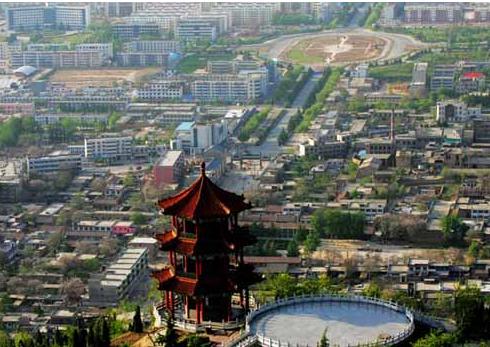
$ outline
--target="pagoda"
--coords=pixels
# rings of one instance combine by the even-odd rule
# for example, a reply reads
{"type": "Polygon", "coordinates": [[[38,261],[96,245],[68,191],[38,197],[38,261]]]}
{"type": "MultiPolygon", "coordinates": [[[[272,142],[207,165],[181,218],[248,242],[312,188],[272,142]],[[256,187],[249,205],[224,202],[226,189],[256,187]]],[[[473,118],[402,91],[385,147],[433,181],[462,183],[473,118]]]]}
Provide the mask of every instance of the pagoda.
{"type": "Polygon", "coordinates": [[[163,214],[171,216],[171,229],[156,235],[161,250],[168,252],[169,266],[152,274],[159,281],[159,289],[164,291],[164,307],[174,318],[189,320],[199,324],[206,321],[223,322],[234,320],[239,312],[249,312],[249,285],[257,282],[261,279],[253,272],[253,266],[244,263],[244,247],[255,243],[256,239],[243,227],[238,226],[238,213],[251,208],[250,204],[246,202],[244,197],[222,189],[212,182],[206,175],[205,164],[201,163],[201,176],[190,186],[174,196],[159,200],[158,205],[163,214]],[[236,300],[238,310],[232,310],[232,297],[234,293],[236,300]]]}

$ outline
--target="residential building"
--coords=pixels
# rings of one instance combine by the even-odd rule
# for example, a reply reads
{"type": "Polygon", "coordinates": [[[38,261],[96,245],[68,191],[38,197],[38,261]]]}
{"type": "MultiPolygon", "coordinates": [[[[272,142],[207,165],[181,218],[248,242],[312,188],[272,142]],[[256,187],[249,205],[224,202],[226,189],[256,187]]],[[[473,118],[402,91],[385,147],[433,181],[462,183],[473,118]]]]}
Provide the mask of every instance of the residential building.
{"type": "Polygon", "coordinates": [[[213,146],[221,143],[227,139],[229,134],[228,132],[227,123],[224,119],[219,121],[209,122],[184,122],[179,125],[175,132],[175,137],[172,145],[174,149],[184,150],[186,153],[193,154],[201,153],[213,146]]]}
{"type": "Polygon", "coordinates": [[[160,35],[160,28],[157,24],[153,23],[140,23],[142,24],[134,23],[117,23],[112,26],[113,34],[123,40],[132,40],[139,39],[141,35],[154,35],[156,36],[160,35]]]}
{"type": "Polygon", "coordinates": [[[266,26],[271,24],[274,14],[281,11],[281,3],[265,3],[260,2],[250,3],[239,3],[228,2],[224,3],[217,3],[213,6],[213,10],[228,13],[231,18],[231,22],[234,27],[251,27],[255,28],[259,26],[266,26]]]}
{"type": "Polygon", "coordinates": [[[454,65],[435,65],[433,71],[430,83],[430,91],[437,91],[440,89],[454,90],[454,82],[457,70],[457,67],[454,65]]]}
{"type": "Polygon", "coordinates": [[[124,51],[131,53],[170,53],[181,52],[181,43],[176,40],[134,40],[136,41],[131,41],[124,44],[124,51]]]}
{"type": "Polygon", "coordinates": [[[99,123],[106,124],[108,120],[109,114],[93,114],[71,113],[35,113],[34,116],[34,121],[39,125],[51,125],[59,123],[63,119],[67,118],[83,124],[88,124],[99,123]]]}
{"type": "Polygon", "coordinates": [[[330,202],[326,204],[326,208],[336,208],[340,209],[344,211],[353,212],[360,212],[364,214],[368,222],[373,222],[376,217],[383,215],[386,211],[387,201],[382,199],[346,199],[335,202],[330,202]]]}
{"type": "Polygon", "coordinates": [[[242,71],[247,71],[258,70],[260,67],[257,61],[251,60],[238,60],[237,59],[230,61],[208,61],[207,65],[207,69],[208,73],[213,74],[237,74],[242,71]]]}
{"type": "Polygon", "coordinates": [[[207,20],[198,18],[190,19],[185,18],[180,20],[177,25],[175,31],[175,36],[178,40],[185,41],[194,41],[213,42],[217,39],[218,35],[217,29],[215,25],[211,22],[207,20]]]}
{"type": "Polygon", "coordinates": [[[164,125],[179,124],[183,122],[189,122],[194,121],[197,116],[197,109],[196,104],[190,103],[136,103],[130,103],[127,108],[127,112],[132,118],[152,120],[157,123],[164,125]]]}
{"type": "Polygon", "coordinates": [[[141,100],[163,101],[164,100],[181,100],[184,94],[185,81],[180,80],[156,80],[144,84],[141,88],[137,89],[136,93],[136,97],[141,100]]]}
{"type": "Polygon", "coordinates": [[[453,100],[437,102],[436,107],[436,120],[441,123],[450,122],[462,122],[480,117],[481,113],[481,107],[468,107],[465,103],[453,100]]]}
{"type": "Polygon", "coordinates": [[[114,134],[106,134],[99,138],[84,139],[84,154],[85,158],[93,160],[104,160],[112,162],[126,161],[131,159],[132,155],[133,139],[127,136],[117,136],[114,134]]]}
{"type": "Polygon", "coordinates": [[[116,306],[122,300],[132,293],[135,288],[141,283],[145,281],[145,279],[148,275],[148,250],[145,248],[129,248],[113,263],[105,270],[103,274],[97,274],[89,278],[88,287],[90,302],[95,305],[106,306],[116,306]]]}
{"type": "Polygon", "coordinates": [[[411,81],[409,89],[411,93],[419,94],[420,93],[424,93],[426,89],[427,79],[427,77],[428,63],[415,63],[414,66],[412,74],[412,81],[411,81]]]}
{"type": "Polygon", "coordinates": [[[169,67],[169,53],[132,53],[122,52],[115,55],[115,60],[118,66],[146,67],[147,66],[160,66],[165,68],[169,67]]]}
{"type": "Polygon", "coordinates": [[[35,173],[36,174],[50,174],[59,173],[60,171],[69,170],[77,171],[81,169],[82,165],[82,159],[80,155],[74,155],[59,151],[58,152],[54,152],[47,156],[40,157],[34,158],[27,158],[27,166],[29,174],[35,173]]]}
{"type": "Polygon", "coordinates": [[[235,75],[228,75],[210,74],[201,76],[192,82],[190,87],[193,98],[198,101],[205,101],[209,102],[213,101],[232,102],[248,102],[259,99],[264,96],[267,90],[267,71],[256,70],[254,71],[242,71],[235,75]]]}
{"type": "Polygon", "coordinates": [[[299,156],[311,156],[317,158],[327,159],[336,158],[344,158],[347,153],[347,144],[342,141],[330,141],[326,142],[317,140],[310,138],[307,142],[299,145],[299,156]]]}
{"type": "Polygon", "coordinates": [[[178,184],[182,180],[184,176],[185,160],[184,151],[167,151],[164,155],[153,167],[153,174],[155,183],[158,187],[166,184],[178,184]]]}
{"type": "Polygon", "coordinates": [[[109,63],[103,52],[97,51],[25,51],[21,52],[16,52],[11,54],[11,67],[16,68],[27,65],[39,68],[81,68],[100,67],[109,63]]]}
{"type": "Polygon", "coordinates": [[[56,6],[10,7],[7,8],[5,14],[8,30],[19,31],[42,30],[46,28],[51,28],[67,30],[84,30],[90,23],[90,10],[89,6],[64,6],[54,5],[56,6]]]}
{"type": "Polygon", "coordinates": [[[466,93],[483,91],[485,87],[486,77],[484,73],[480,72],[470,71],[472,72],[464,72],[460,77],[458,83],[455,90],[459,93],[466,93]]]}
{"type": "Polygon", "coordinates": [[[123,235],[134,234],[137,230],[136,226],[133,222],[129,221],[105,220],[98,221],[86,220],[81,220],[81,221],[73,223],[71,230],[67,231],[67,237],[71,239],[85,240],[88,241],[97,241],[103,238],[113,235],[123,235]]]}
{"type": "Polygon", "coordinates": [[[436,24],[459,23],[463,21],[464,17],[462,4],[456,3],[406,3],[404,8],[405,16],[405,22],[412,24],[436,24]]]}
{"type": "Polygon", "coordinates": [[[104,8],[104,14],[108,17],[126,17],[130,15],[133,11],[135,6],[132,2],[105,2],[104,4],[103,2],[104,8]]]}
{"type": "Polygon", "coordinates": [[[368,76],[368,72],[369,64],[365,63],[361,63],[363,64],[356,65],[350,72],[350,77],[355,78],[367,78],[368,76]]]}
{"type": "Polygon", "coordinates": [[[112,59],[114,55],[113,52],[113,44],[111,43],[82,43],[84,44],[79,44],[75,45],[75,51],[80,52],[101,52],[103,55],[104,59],[112,59]]]}

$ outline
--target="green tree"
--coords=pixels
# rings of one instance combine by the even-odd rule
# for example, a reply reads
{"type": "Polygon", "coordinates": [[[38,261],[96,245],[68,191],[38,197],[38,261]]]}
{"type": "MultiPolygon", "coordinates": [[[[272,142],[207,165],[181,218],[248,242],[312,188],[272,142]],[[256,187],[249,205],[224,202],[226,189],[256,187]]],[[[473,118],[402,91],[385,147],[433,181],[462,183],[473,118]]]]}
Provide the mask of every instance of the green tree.
{"type": "Polygon", "coordinates": [[[490,309],[485,308],[484,298],[479,288],[469,285],[464,288],[460,288],[455,292],[454,311],[459,335],[464,339],[488,337],[490,330],[490,309]]]}
{"type": "Polygon", "coordinates": [[[442,218],[441,225],[445,240],[449,244],[459,244],[463,243],[466,233],[469,228],[466,224],[464,224],[462,220],[459,216],[451,214],[442,218]]]}
{"type": "Polygon", "coordinates": [[[166,347],[177,347],[178,345],[178,337],[174,327],[174,323],[172,318],[169,314],[166,321],[166,327],[165,334],[163,338],[166,347]]]}
{"type": "Polygon", "coordinates": [[[19,332],[15,335],[14,340],[15,347],[34,347],[34,341],[33,339],[28,333],[24,332],[19,332]]]}
{"type": "Polygon", "coordinates": [[[15,346],[14,342],[6,332],[2,331],[0,331],[0,347],[13,347],[15,346]]]}
{"type": "Polygon", "coordinates": [[[368,297],[377,298],[381,297],[381,289],[378,284],[374,283],[375,282],[370,282],[363,290],[363,295],[368,297]]]}
{"type": "Polygon", "coordinates": [[[320,244],[320,235],[317,230],[314,229],[309,232],[307,237],[304,243],[304,249],[307,254],[311,254],[312,253],[317,249],[320,244]]]}
{"type": "Polygon", "coordinates": [[[144,328],[143,326],[143,322],[142,322],[140,306],[137,306],[136,311],[133,317],[132,330],[134,332],[138,333],[142,333],[144,328]]]}
{"type": "Polygon", "coordinates": [[[133,212],[130,217],[132,222],[137,225],[142,225],[146,223],[146,217],[140,212],[133,212]]]}
{"type": "Polygon", "coordinates": [[[295,257],[299,256],[298,244],[297,243],[295,240],[293,240],[289,242],[287,248],[287,255],[290,257],[295,257]]]}
{"type": "Polygon", "coordinates": [[[325,329],[320,340],[317,345],[317,347],[328,347],[330,346],[329,339],[327,337],[327,328],[325,328],[325,329]]]}
{"type": "Polygon", "coordinates": [[[282,128],[280,133],[278,137],[278,143],[279,145],[283,145],[287,142],[289,137],[288,132],[284,129],[286,128],[282,128]]]}
{"type": "Polygon", "coordinates": [[[431,332],[430,334],[419,339],[411,345],[414,347],[451,347],[458,341],[455,335],[449,333],[431,332]]]}

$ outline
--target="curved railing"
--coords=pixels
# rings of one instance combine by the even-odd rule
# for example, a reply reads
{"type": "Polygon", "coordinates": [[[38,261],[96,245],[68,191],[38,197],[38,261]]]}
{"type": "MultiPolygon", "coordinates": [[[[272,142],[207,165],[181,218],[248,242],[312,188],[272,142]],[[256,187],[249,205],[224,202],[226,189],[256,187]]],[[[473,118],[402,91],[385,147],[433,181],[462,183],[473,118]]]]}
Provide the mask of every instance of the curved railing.
{"type": "Polygon", "coordinates": [[[415,328],[414,320],[414,316],[412,312],[404,307],[394,302],[369,297],[337,294],[326,294],[322,295],[309,295],[297,296],[284,299],[280,299],[272,303],[266,304],[254,311],[248,314],[246,318],[246,337],[234,345],[247,346],[246,340],[257,342],[262,346],[273,347],[284,347],[293,346],[287,341],[283,341],[265,336],[258,333],[252,334],[250,331],[250,324],[255,318],[279,307],[309,302],[323,302],[327,301],[334,302],[342,302],[363,303],[386,307],[390,309],[404,314],[409,322],[408,327],[396,335],[380,340],[357,344],[355,346],[369,347],[372,346],[391,346],[404,340],[412,334],[415,328]]]}

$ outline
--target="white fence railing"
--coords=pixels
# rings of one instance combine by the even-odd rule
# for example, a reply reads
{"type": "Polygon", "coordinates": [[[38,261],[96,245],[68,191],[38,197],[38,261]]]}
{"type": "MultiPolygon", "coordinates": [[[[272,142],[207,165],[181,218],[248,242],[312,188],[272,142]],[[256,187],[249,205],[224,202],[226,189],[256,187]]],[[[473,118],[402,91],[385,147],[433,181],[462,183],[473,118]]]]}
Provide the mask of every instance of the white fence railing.
{"type": "Polygon", "coordinates": [[[266,304],[260,307],[247,315],[246,322],[245,333],[228,346],[241,347],[246,347],[258,342],[261,346],[270,347],[280,347],[301,346],[297,344],[292,344],[287,341],[283,341],[265,336],[259,333],[251,334],[250,327],[250,323],[255,319],[265,313],[280,307],[310,302],[343,302],[362,303],[386,307],[390,309],[404,314],[408,321],[408,326],[402,331],[396,335],[374,341],[356,344],[355,346],[370,347],[391,346],[404,340],[412,334],[415,328],[413,312],[394,302],[369,297],[337,294],[325,294],[323,295],[309,295],[297,296],[284,299],[280,299],[272,303],[266,304]]]}

